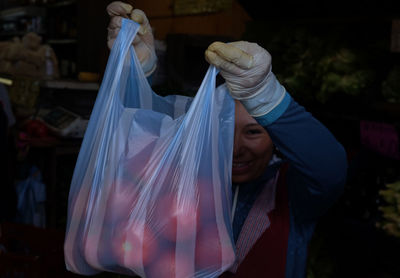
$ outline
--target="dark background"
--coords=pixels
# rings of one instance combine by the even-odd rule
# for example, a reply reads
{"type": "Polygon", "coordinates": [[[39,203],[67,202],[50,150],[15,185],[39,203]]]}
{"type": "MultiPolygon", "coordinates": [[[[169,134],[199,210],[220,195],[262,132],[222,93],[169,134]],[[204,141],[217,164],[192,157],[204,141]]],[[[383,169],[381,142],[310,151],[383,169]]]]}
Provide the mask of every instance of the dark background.
{"type": "MultiPolygon", "coordinates": [[[[383,153],[375,146],[365,145],[360,136],[360,122],[367,121],[392,125],[399,135],[400,101],[389,102],[382,93],[382,85],[391,70],[400,64],[400,53],[390,51],[392,20],[400,18],[400,10],[396,1],[267,1],[260,7],[260,1],[239,0],[240,4],[251,17],[241,38],[258,43],[269,51],[273,58],[273,71],[296,100],[328,127],[347,151],[349,164],[348,178],[344,194],[319,223],[310,246],[308,278],[343,277],[400,277],[400,240],[376,226],[384,218],[379,208],[386,203],[379,193],[389,183],[399,181],[400,165],[395,153],[383,153]],[[315,97],[321,86],[314,62],[325,55],[332,55],[341,48],[350,49],[359,58],[356,69],[367,69],[372,73],[366,85],[353,94],[337,91],[328,94],[325,102],[315,97]],[[301,83],[288,83],[287,78],[300,72],[306,73],[301,83]],[[304,66],[296,71],[292,66],[302,61],[304,66]],[[308,50],[307,58],[301,56],[308,50]]],[[[9,277],[11,265],[16,273],[25,273],[23,277],[54,277],[50,273],[59,273],[57,277],[68,277],[69,273],[65,272],[62,261],[62,245],[65,228],[68,191],[81,140],[65,140],[59,137],[54,146],[44,139],[34,138],[32,145],[28,150],[20,148],[19,135],[21,124],[7,129],[4,114],[0,114],[2,131],[0,141],[1,173],[1,222],[16,224],[14,220],[16,197],[12,190],[15,182],[27,178],[31,165],[37,165],[43,174],[43,180],[48,187],[48,225],[44,230],[23,226],[3,226],[3,242],[15,257],[5,256],[0,251],[0,277],[9,277]]],[[[52,45],[59,58],[75,63],[75,68],[70,68],[62,79],[75,80],[79,72],[86,71],[100,73],[99,84],[107,62],[106,31],[108,20],[105,10],[109,0],[75,1],[59,6],[49,1],[46,33],[42,34],[45,40],[72,38],[76,39],[74,43],[52,45]]],[[[225,36],[182,34],[169,34],[165,40],[167,51],[160,54],[159,68],[155,75],[160,79],[153,88],[162,95],[176,93],[194,95],[208,65],[204,60],[203,53],[209,43],[216,40],[231,41],[233,37],[225,36]]],[[[42,88],[42,95],[38,105],[61,105],[88,117],[96,96],[97,90],[83,90],[77,91],[42,88]]],[[[28,5],[30,1],[0,1],[1,10],[28,5]]],[[[9,39],[12,35],[1,33],[0,41],[9,39]]]]}

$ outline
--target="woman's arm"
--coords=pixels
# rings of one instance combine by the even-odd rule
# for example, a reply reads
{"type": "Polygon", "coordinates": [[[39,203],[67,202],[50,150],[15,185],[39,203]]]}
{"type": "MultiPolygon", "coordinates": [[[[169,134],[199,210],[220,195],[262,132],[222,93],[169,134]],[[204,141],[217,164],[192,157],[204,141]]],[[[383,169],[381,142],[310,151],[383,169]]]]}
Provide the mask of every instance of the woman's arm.
{"type": "Polygon", "coordinates": [[[346,155],[344,149],[327,128],[323,125],[294,101],[278,81],[272,71],[271,56],[265,49],[254,43],[240,41],[227,44],[217,42],[210,45],[205,54],[207,61],[216,66],[225,80],[232,97],[240,101],[251,116],[255,118],[259,124],[265,127],[274,143],[286,158],[291,166],[288,172],[289,194],[290,205],[297,218],[314,218],[324,212],[342,192],[345,181],[347,165],[346,155]]]}
{"type": "MultiPolygon", "coordinates": [[[[294,214],[297,219],[309,219],[318,217],[326,211],[342,193],[346,178],[347,168],[347,160],[345,150],[328,129],[301,106],[296,102],[287,93],[284,100],[287,104],[281,103],[280,106],[287,106],[286,110],[278,112],[282,114],[274,120],[265,126],[275,145],[284,156],[289,163],[289,167],[287,179],[289,187],[289,198],[291,207],[294,214]]],[[[260,118],[256,119],[262,122],[271,116],[267,114],[260,118]]],[[[272,110],[271,115],[277,112],[272,110]]],[[[278,104],[275,109],[279,110],[278,104]]]]}

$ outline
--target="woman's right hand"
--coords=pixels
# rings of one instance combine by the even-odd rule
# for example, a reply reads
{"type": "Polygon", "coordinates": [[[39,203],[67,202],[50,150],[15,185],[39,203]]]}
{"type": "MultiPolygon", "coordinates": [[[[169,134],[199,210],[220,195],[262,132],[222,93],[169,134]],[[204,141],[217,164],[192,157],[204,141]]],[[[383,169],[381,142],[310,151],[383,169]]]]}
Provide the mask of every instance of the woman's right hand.
{"type": "Polygon", "coordinates": [[[147,17],[143,11],[138,9],[133,9],[132,5],[119,1],[114,1],[107,6],[107,12],[110,17],[108,28],[107,44],[110,50],[121,28],[122,18],[128,18],[140,24],[140,28],[132,44],[134,46],[136,54],[140,62],[146,77],[152,74],[156,70],[157,58],[155,52],[153,32],[147,17]]]}
{"type": "Polygon", "coordinates": [[[284,87],[279,83],[272,71],[271,56],[267,50],[255,43],[244,41],[239,41],[230,43],[216,42],[212,43],[205,52],[205,57],[208,62],[220,70],[220,73],[225,80],[232,97],[240,101],[251,116],[258,118],[264,116],[273,110],[284,98],[286,91],[284,87]]]}

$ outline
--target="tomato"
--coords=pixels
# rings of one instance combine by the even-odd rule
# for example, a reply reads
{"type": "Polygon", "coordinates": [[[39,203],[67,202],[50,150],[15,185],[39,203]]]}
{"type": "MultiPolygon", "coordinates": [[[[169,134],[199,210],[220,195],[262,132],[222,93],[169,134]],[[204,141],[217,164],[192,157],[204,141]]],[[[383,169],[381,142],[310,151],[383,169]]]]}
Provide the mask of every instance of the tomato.
{"type": "Polygon", "coordinates": [[[194,271],[193,258],[180,253],[176,253],[174,248],[160,252],[160,253],[156,260],[147,268],[146,273],[146,277],[153,278],[169,278],[190,277],[194,277],[194,271]]]}
{"type": "Polygon", "coordinates": [[[161,235],[167,239],[175,242],[194,238],[196,231],[198,215],[197,207],[194,203],[194,200],[185,200],[179,203],[176,197],[171,194],[163,196],[160,200],[156,202],[154,210],[155,219],[152,221],[156,226],[161,235]]]}
{"type": "Polygon", "coordinates": [[[235,255],[234,251],[229,235],[223,229],[220,235],[216,222],[212,225],[203,226],[201,230],[197,233],[195,254],[196,268],[198,270],[211,270],[216,271],[220,270],[224,266],[229,265],[233,263],[235,259],[235,255]]]}
{"type": "Polygon", "coordinates": [[[126,150],[127,157],[120,163],[120,167],[122,176],[130,178],[136,182],[145,182],[153,178],[158,167],[163,167],[160,161],[162,153],[158,152],[154,152],[154,148],[158,141],[156,140],[145,142],[140,139],[133,142],[128,142],[126,150]]]}
{"type": "Polygon", "coordinates": [[[93,267],[94,268],[100,268],[102,267],[99,261],[98,254],[99,240],[99,236],[101,235],[88,235],[84,241],[83,244],[83,248],[85,259],[89,265],[93,267]]]}
{"type": "Polygon", "coordinates": [[[138,195],[136,191],[135,184],[129,181],[122,179],[116,179],[111,188],[109,192],[107,212],[107,221],[113,223],[121,221],[128,219],[132,212],[135,207],[137,201],[138,195]]]}
{"type": "Polygon", "coordinates": [[[138,174],[141,172],[141,168],[143,168],[143,163],[146,163],[142,160],[138,160],[136,156],[132,157],[134,158],[127,159],[121,163],[120,163],[119,167],[120,175],[122,178],[129,179],[133,181],[137,182],[138,178],[138,174]]]}
{"type": "Polygon", "coordinates": [[[115,233],[111,243],[114,256],[117,258],[117,262],[122,266],[134,270],[141,267],[142,265],[145,266],[152,261],[157,253],[158,246],[158,242],[155,235],[146,223],[130,223],[126,222],[115,227],[115,233]]]}
{"type": "Polygon", "coordinates": [[[215,202],[214,195],[213,186],[211,182],[206,180],[199,180],[198,182],[199,198],[199,214],[200,212],[199,218],[201,219],[202,223],[210,222],[214,222],[216,221],[215,210],[215,202]]]}

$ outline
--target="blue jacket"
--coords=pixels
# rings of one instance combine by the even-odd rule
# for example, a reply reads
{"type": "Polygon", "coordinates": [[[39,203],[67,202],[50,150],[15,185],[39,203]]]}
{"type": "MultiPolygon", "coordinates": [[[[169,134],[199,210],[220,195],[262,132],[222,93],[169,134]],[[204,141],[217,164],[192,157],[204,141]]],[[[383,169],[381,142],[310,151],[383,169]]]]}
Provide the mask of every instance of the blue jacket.
{"type": "MultiPolygon", "coordinates": [[[[284,161],[288,162],[289,166],[286,179],[288,188],[288,195],[290,214],[290,225],[287,254],[286,269],[286,278],[306,277],[307,247],[313,233],[315,225],[319,217],[335,202],[342,192],[345,184],[347,168],[347,161],[344,149],[327,128],[296,102],[286,92],[280,103],[265,115],[255,119],[266,129],[275,145],[284,157],[284,161]]],[[[233,225],[234,236],[236,240],[243,224],[260,190],[265,181],[275,176],[276,172],[279,168],[280,162],[276,162],[269,166],[261,179],[245,186],[241,186],[238,198],[233,225]]]]}

